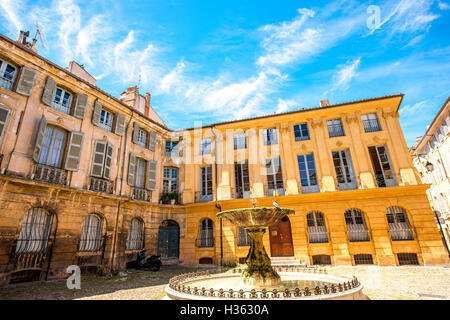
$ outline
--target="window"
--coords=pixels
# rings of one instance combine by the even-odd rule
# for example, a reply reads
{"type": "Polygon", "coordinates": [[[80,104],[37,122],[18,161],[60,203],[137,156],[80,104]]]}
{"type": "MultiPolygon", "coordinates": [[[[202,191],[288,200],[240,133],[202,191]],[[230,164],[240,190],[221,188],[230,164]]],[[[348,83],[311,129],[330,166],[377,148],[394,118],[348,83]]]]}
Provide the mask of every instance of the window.
{"type": "Polygon", "coordinates": [[[350,154],[348,150],[341,150],[332,152],[332,156],[338,184],[339,190],[352,190],[357,188],[356,181],[353,170],[352,165],[350,154]]]}
{"type": "Polygon", "coordinates": [[[314,158],[313,154],[305,154],[303,155],[297,155],[300,176],[300,180],[302,189],[302,193],[311,193],[320,192],[318,184],[314,158]]]}
{"type": "Polygon", "coordinates": [[[22,223],[19,238],[18,237],[15,253],[42,253],[47,247],[51,229],[53,216],[49,212],[43,208],[31,208],[26,213],[22,223]]]}
{"type": "Polygon", "coordinates": [[[200,221],[199,229],[199,233],[198,246],[200,248],[214,247],[213,226],[213,222],[211,219],[205,218],[200,221]]]}
{"type": "Polygon", "coordinates": [[[102,218],[95,214],[88,214],[85,218],[83,224],[81,236],[79,246],[79,252],[96,252],[100,250],[102,239],[102,228],[103,222],[102,218]]]}
{"type": "Polygon", "coordinates": [[[143,223],[140,219],[136,218],[132,218],[134,219],[131,219],[128,231],[128,234],[126,246],[126,250],[139,250],[143,249],[143,223]]]}
{"type": "Polygon", "coordinates": [[[295,125],[294,128],[295,141],[311,140],[310,139],[309,134],[308,127],[306,123],[303,124],[295,125]]]}
{"type": "Polygon", "coordinates": [[[200,149],[200,154],[210,154],[211,152],[211,139],[209,138],[207,139],[203,139],[201,140],[200,149]]]}
{"type": "Polygon", "coordinates": [[[399,265],[420,265],[418,259],[417,254],[415,253],[398,253],[397,255],[399,263],[399,265]]]}
{"type": "Polygon", "coordinates": [[[344,132],[342,124],[341,119],[335,119],[331,120],[327,120],[327,125],[330,139],[332,137],[337,137],[346,135],[344,133],[344,132]]]}
{"type": "Polygon", "coordinates": [[[42,141],[41,149],[39,154],[38,163],[53,167],[61,168],[62,164],[62,161],[66,144],[67,136],[67,132],[59,128],[51,126],[47,126],[44,133],[44,137],[42,141]]]}
{"type": "Polygon", "coordinates": [[[238,227],[238,246],[250,246],[250,238],[247,232],[244,228],[240,227],[238,227]]]}
{"type": "Polygon", "coordinates": [[[138,129],[137,138],[137,144],[142,147],[146,147],[147,143],[147,132],[144,130],[140,128],[138,129]]]}
{"type": "Polygon", "coordinates": [[[313,265],[331,265],[331,257],[328,255],[314,255],[313,257],[312,255],[313,261],[313,265]]]}
{"type": "Polygon", "coordinates": [[[373,264],[373,258],[371,254],[355,254],[354,257],[355,265],[368,264],[373,264]]]}
{"type": "Polygon", "coordinates": [[[0,59],[0,87],[7,88],[5,89],[11,90],[13,86],[17,73],[17,67],[5,61],[0,59]]]}
{"type": "Polygon", "coordinates": [[[307,225],[309,240],[310,243],[328,243],[328,236],[326,227],[324,217],[322,213],[317,211],[314,211],[307,214],[307,225]]]}
{"type": "Polygon", "coordinates": [[[276,128],[271,128],[263,131],[264,143],[264,145],[274,145],[278,144],[277,133],[277,132],[276,128]]]}
{"type": "Polygon", "coordinates": [[[52,107],[57,110],[58,110],[67,114],[70,114],[71,108],[72,98],[72,94],[71,94],[65,90],[60,88],[56,88],[55,93],[52,104],[52,107]]]}
{"type": "Polygon", "coordinates": [[[392,169],[386,146],[374,146],[368,148],[375,175],[375,177],[378,187],[391,187],[396,185],[392,169]]]}
{"type": "Polygon", "coordinates": [[[177,192],[178,174],[178,169],[176,168],[164,168],[163,181],[163,193],[177,192]]]}
{"type": "Polygon", "coordinates": [[[235,150],[240,149],[246,149],[247,147],[246,141],[246,137],[245,133],[240,133],[242,134],[238,134],[234,135],[234,148],[235,150]]]}
{"type": "Polygon", "coordinates": [[[144,188],[145,182],[145,174],[146,162],[145,160],[140,158],[136,158],[136,164],[135,179],[134,186],[137,188],[144,188]]]}
{"type": "Polygon", "coordinates": [[[165,148],[165,156],[168,157],[178,157],[178,142],[168,141],[166,141],[165,148]]]}
{"type": "Polygon", "coordinates": [[[378,122],[376,114],[365,114],[367,115],[362,115],[361,117],[365,132],[372,132],[381,131],[381,129],[378,122]]]}
{"type": "Polygon", "coordinates": [[[365,222],[364,216],[361,210],[357,209],[348,209],[344,214],[347,228],[347,232],[350,242],[354,242],[369,241],[369,236],[365,222]]]}
{"type": "Polygon", "coordinates": [[[212,201],[213,186],[212,183],[212,166],[210,165],[208,166],[200,167],[200,194],[199,201],[202,202],[207,202],[212,201]]]}
{"type": "Polygon", "coordinates": [[[402,208],[396,207],[390,207],[386,209],[386,214],[390,233],[392,241],[410,240],[414,239],[410,228],[406,214],[402,208]]]}
{"type": "Polygon", "coordinates": [[[249,173],[249,169],[247,160],[243,162],[238,162],[234,163],[235,183],[235,198],[237,199],[246,198],[250,198],[251,194],[250,189],[249,173]]]}
{"type": "Polygon", "coordinates": [[[282,172],[281,163],[279,157],[275,158],[266,159],[266,176],[267,184],[266,188],[269,196],[278,196],[276,195],[284,196],[284,188],[282,172]]]}
{"type": "Polygon", "coordinates": [[[114,114],[104,109],[102,109],[100,113],[100,116],[98,126],[106,130],[111,132],[112,130],[113,122],[114,118],[114,114]]]}

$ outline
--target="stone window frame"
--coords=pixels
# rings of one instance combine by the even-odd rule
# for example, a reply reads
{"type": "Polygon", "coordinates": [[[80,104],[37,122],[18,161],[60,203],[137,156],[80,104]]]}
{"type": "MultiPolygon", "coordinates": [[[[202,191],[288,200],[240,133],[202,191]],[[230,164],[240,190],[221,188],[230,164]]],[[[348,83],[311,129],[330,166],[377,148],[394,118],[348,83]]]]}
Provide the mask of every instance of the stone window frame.
{"type": "Polygon", "coordinates": [[[14,86],[15,81],[19,72],[19,67],[13,63],[0,57],[1,66],[0,67],[0,87],[2,87],[8,90],[12,90],[14,86]],[[13,68],[15,69],[14,72],[12,79],[5,79],[4,76],[8,65],[13,68]],[[9,84],[10,82],[9,87],[3,85],[3,82],[8,82],[9,84]]]}

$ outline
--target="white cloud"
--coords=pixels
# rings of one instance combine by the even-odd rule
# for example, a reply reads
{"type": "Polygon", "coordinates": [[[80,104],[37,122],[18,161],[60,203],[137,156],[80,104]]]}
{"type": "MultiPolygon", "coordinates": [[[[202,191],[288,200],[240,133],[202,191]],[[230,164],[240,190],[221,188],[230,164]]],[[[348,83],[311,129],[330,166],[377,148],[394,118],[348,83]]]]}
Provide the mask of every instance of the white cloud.
{"type": "Polygon", "coordinates": [[[298,102],[291,100],[288,99],[286,100],[279,98],[276,110],[276,113],[281,113],[289,111],[292,107],[294,107],[298,106],[298,102]]]}
{"type": "Polygon", "coordinates": [[[21,17],[23,14],[21,8],[23,8],[24,4],[22,0],[2,0],[0,3],[0,14],[6,19],[3,23],[10,33],[15,34],[18,38],[19,31],[23,29],[24,26],[21,17]]]}
{"type": "Polygon", "coordinates": [[[438,5],[439,9],[443,10],[447,10],[450,9],[450,5],[444,2],[440,1],[438,1],[438,5]]]}
{"type": "Polygon", "coordinates": [[[428,100],[423,100],[419,102],[418,102],[415,104],[411,106],[412,105],[407,105],[403,107],[400,108],[399,113],[402,116],[407,117],[416,114],[421,111],[425,109],[428,105],[428,100]]]}
{"type": "Polygon", "coordinates": [[[357,76],[357,72],[356,72],[360,64],[361,60],[360,56],[359,58],[358,58],[354,61],[344,66],[340,69],[338,71],[335,77],[335,79],[331,90],[343,89],[347,89],[348,85],[353,78],[357,76]]]}

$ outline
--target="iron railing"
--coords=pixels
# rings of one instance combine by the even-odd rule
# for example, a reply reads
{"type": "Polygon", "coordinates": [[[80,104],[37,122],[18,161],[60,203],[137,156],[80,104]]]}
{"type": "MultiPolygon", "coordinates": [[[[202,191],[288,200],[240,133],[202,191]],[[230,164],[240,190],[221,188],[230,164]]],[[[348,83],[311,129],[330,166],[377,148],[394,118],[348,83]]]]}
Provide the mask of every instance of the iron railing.
{"type": "Polygon", "coordinates": [[[330,125],[329,123],[328,127],[329,137],[336,137],[343,136],[345,135],[343,129],[342,124],[336,124],[330,125]]]}
{"type": "Polygon", "coordinates": [[[328,243],[329,236],[327,231],[320,230],[319,228],[315,227],[308,227],[308,233],[309,243],[328,243]]]}
{"type": "Polygon", "coordinates": [[[232,188],[231,191],[232,195],[230,196],[234,199],[247,199],[251,198],[251,192],[250,190],[246,191],[242,188],[232,188]]]}
{"type": "Polygon", "coordinates": [[[318,184],[317,185],[303,186],[300,185],[299,187],[299,191],[303,194],[314,193],[318,193],[320,192],[320,188],[318,184]]]}
{"type": "Polygon", "coordinates": [[[210,202],[214,201],[213,200],[213,194],[203,194],[203,192],[195,192],[195,203],[210,202]]]}
{"type": "Polygon", "coordinates": [[[132,188],[131,197],[132,199],[137,200],[146,201],[151,202],[151,191],[141,188],[134,187],[132,188]]]}
{"type": "Polygon", "coordinates": [[[67,183],[67,172],[66,170],[42,164],[37,163],[34,168],[33,175],[33,179],[35,180],[64,185],[68,184],[67,183]]]}
{"type": "Polygon", "coordinates": [[[206,237],[198,238],[195,240],[197,249],[198,248],[213,248],[215,242],[213,237],[212,236],[210,237],[206,237]]]}
{"type": "Polygon", "coordinates": [[[350,190],[354,190],[358,188],[357,185],[356,180],[355,182],[355,177],[352,177],[353,181],[345,183],[338,183],[338,189],[341,191],[350,190]]]}
{"type": "Polygon", "coordinates": [[[387,179],[381,174],[377,174],[376,177],[376,179],[378,187],[393,187],[397,185],[395,180],[393,176],[391,179],[387,179]]]}
{"type": "Polygon", "coordinates": [[[2,77],[0,77],[0,86],[9,90],[11,90],[13,86],[13,82],[14,83],[12,80],[2,77]]]}
{"type": "Polygon", "coordinates": [[[70,114],[70,104],[68,104],[66,105],[60,102],[57,102],[53,101],[52,104],[52,108],[53,108],[64,113],[69,114],[70,114]]]}
{"type": "Polygon", "coordinates": [[[392,241],[414,240],[414,231],[410,228],[404,223],[389,223],[389,231],[392,241]]]}
{"type": "Polygon", "coordinates": [[[101,235],[101,231],[99,234],[88,234],[84,237],[79,239],[78,244],[78,252],[91,252],[96,253],[100,252],[103,247],[106,240],[106,233],[105,235],[101,235]]]}
{"type": "Polygon", "coordinates": [[[89,184],[88,189],[92,191],[101,192],[112,194],[113,192],[113,183],[107,179],[105,179],[94,177],[89,177],[89,184]]]}
{"type": "Polygon", "coordinates": [[[264,197],[283,196],[285,195],[285,191],[284,186],[279,188],[265,184],[264,187],[264,197]]]}
{"type": "MultiPolygon", "coordinates": [[[[347,232],[348,236],[350,242],[359,242],[370,241],[370,239],[369,234],[367,230],[353,230],[349,229],[347,232]]],[[[349,226],[346,227],[349,228],[349,226]]]]}
{"type": "Polygon", "coordinates": [[[371,132],[381,131],[381,129],[377,120],[376,119],[372,119],[370,120],[362,120],[363,125],[366,133],[371,132]]]}

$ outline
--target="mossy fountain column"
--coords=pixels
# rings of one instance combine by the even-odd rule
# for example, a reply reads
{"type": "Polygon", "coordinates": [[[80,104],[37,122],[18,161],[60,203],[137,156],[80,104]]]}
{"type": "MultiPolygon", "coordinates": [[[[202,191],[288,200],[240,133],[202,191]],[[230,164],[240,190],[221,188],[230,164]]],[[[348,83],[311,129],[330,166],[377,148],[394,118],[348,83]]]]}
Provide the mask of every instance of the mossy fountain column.
{"type": "Polygon", "coordinates": [[[282,208],[258,207],[252,208],[235,209],[221,212],[217,214],[217,218],[225,218],[237,226],[246,229],[251,240],[250,245],[250,249],[246,259],[247,265],[247,269],[242,273],[244,284],[256,287],[273,286],[277,285],[281,283],[280,277],[277,273],[271,266],[271,261],[263,245],[263,237],[266,231],[267,227],[277,224],[285,216],[294,213],[294,210],[282,208]]]}

